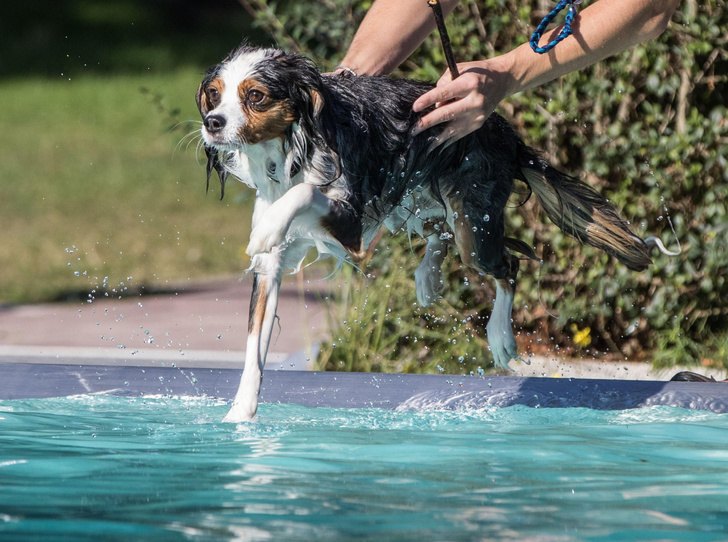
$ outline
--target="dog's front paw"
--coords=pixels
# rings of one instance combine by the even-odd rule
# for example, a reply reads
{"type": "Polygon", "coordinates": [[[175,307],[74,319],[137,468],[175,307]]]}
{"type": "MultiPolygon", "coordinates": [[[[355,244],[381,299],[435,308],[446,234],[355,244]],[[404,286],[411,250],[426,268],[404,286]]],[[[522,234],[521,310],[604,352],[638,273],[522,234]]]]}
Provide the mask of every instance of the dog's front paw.
{"type": "Polygon", "coordinates": [[[489,324],[486,329],[491,352],[494,359],[495,368],[503,368],[511,370],[509,363],[512,359],[520,359],[517,349],[517,345],[512,330],[510,326],[501,326],[493,322],[494,325],[489,324]]]}
{"type": "Polygon", "coordinates": [[[253,230],[251,234],[249,243],[246,249],[246,253],[251,257],[257,254],[264,253],[270,253],[274,247],[281,245],[284,242],[288,228],[288,224],[284,224],[271,220],[266,220],[258,224],[253,230]]]}
{"type": "Polygon", "coordinates": [[[444,283],[443,274],[440,268],[425,259],[415,271],[416,294],[418,302],[422,307],[426,307],[432,304],[440,297],[438,293],[442,290],[444,283]]]}

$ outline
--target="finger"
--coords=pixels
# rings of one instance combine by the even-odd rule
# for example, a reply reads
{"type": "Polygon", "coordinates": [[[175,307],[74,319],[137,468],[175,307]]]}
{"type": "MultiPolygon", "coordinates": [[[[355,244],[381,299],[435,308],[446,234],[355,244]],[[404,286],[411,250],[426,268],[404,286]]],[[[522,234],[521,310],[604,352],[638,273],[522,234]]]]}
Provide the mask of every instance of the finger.
{"type": "Polygon", "coordinates": [[[438,102],[436,95],[437,88],[433,88],[433,89],[420,96],[413,104],[412,109],[415,112],[420,112],[434,105],[438,102]]]}
{"type": "Polygon", "coordinates": [[[436,137],[428,147],[428,153],[432,152],[440,146],[444,150],[456,141],[456,139],[453,139],[453,135],[444,132],[436,137]]]}
{"type": "Polygon", "coordinates": [[[462,138],[470,134],[473,130],[479,127],[471,125],[466,118],[459,118],[446,124],[442,131],[433,141],[430,145],[428,150],[431,151],[441,146],[444,149],[455,143],[462,138]]]}
{"type": "Polygon", "coordinates": [[[461,115],[467,112],[466,104],[462,104],[463,100],[459,100],[438,107],[420,118],[415,126],[413,133],[415,135],[436,125],[456,119],[461,115]]]}
{"type": "Polygon", "coordinates": [[[436,87],[441,87],[448,84],[453,80],[450,72],[449,69],[440,77],[436,84],[436,87]]]}
{"type": "Polygon", "coordinates": [[[418,112],[422,111],[431,106],[441,103],[447,102],[456,98],[461,98],[466,96],[470,91],[459,83],[459,79],[443,85],[435,87],[418,98],[413,105],[413,111],[418,112]]]}

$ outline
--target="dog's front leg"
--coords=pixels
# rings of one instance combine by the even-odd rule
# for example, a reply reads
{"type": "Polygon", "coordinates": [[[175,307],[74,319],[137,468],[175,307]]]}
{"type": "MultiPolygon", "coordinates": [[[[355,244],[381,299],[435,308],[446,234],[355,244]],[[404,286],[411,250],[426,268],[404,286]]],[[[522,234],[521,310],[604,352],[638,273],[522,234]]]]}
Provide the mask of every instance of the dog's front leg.
{"type": "Polygon", "coordinates": [[[276,314],[281,277],[281,251],[269,254],[259,254],[254,256],[251,268],[255,273],[250,305],[245,364],[239,387],[232,406],[223,422],[238,422],[251,420],[257,411],[258,397],[266,358],[276,314]]]}
{"type": "Polygon", "coordinates": [[[329,212],[329,198],[322,193],[316,186],[306,183],[301,183],[293,187],[277,200],[273,202],[253,228],[246,253],[251,256],[258,254],[271,252],[273,248],[283,244],[289,229],[294,218],[309,215],[311,219],[321,218],[329,212]]]}

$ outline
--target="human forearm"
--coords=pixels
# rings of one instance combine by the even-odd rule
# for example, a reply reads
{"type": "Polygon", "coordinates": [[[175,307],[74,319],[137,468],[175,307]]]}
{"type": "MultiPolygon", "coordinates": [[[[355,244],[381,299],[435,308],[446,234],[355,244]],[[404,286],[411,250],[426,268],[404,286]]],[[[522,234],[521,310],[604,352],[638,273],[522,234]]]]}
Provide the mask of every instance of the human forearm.
{"type": "MultiPolygon", "coordinates": [[[[355,36],[345,57],[340,64],[353,70],[360,75],[376,75],[389,74],[411,54],[435,28],[435,22],[426,0],[377,0],[364,18],[355,36]]],[[[460,0],[440,0],[443,10],[446,15],[452,11],[460,0]]]]}
{"type": "MultiPolygon", "coordinates": [[[[573,25],[573,35],[562,42],[549,53],[541,55],[533,52],[527,43],[504,55],[499,59],[501,66],[509,71],[511,77],[507,95],[538,86],[571,72],[581,69],[659,35],[664,31],[673,13],[679,4],[679,0],[601,0],[580,11],[578,18],[573,25]]],[[[560,27],[542,37],[541,43],[546,43],[555,37],[560,27]]]]}
{"type": "MultiPolygon", "coordinates": [[[[452,142],[479,128],[501,100],[521,91],[541,85],[573,71],[579,70],[648,39],[654,38],[664,30],[680,0],[601,0],[582,10],[572,25],[573,35],[565,39],[547,54],[535,54],[527,43],[503,55],[484,60],[459,65],[461,76],[453,81],[447,72],[439,81],[437,87],[421,96],[413,105],[414,111],[423,111],[432,106],[439,105],[420,120],[416,130],[421,131],[444,122],[449,123],[439,137],[442,142],[452,142]]],[[[558,28],[542,37],[542,44],[552,40],[561,29],[558,28]]]]}

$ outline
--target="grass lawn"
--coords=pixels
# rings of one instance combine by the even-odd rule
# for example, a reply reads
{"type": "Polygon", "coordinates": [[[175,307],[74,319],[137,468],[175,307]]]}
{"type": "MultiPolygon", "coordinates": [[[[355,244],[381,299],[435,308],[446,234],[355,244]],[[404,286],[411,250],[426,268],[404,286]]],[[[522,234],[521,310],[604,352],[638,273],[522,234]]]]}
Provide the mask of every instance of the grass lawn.
{"type": "Polygon", "coordinates": [[[73,292],[90,292],[93,288],[146,287],[207,275],[237,273],[248,265],[242,251],[248,238],[252,192],[232,182],[224,201],[220,203],[217,180],[211,182],[211,193],[205,196],[205,152],[195,152],[196,139],[188,146],[184,136],[197,128],[196,122],[198,115],[193,98],[201,77],[201,69],[190,67],[159,73],[124,75],[84,75],[80,77],[22,77],[0,80],[0,100],[6,105],[0,121],[0,264],[0,302],[22,302],[55,299],[73,292]]]}
{"type": "Polygon", "coordinates": [[[270,40],[253,27],[251,18],[236,0],[212,0],[202,3],[189,0],[80,0],[76,2],[39,1],[28,4],[10,3],[0,22],[0,49],[7,52],[0,64],[0,99],[4,105],[0,127],[0,303],[34,302],[87,294],[95,289],[116,290],[161,287],[201,276],[238,274],[249,265],[243,252],[248,236],[253,193],[237,183],[231,182],[224,202],[219,202],[219,185],[213,180],[210,194],[205,194],[205,152],[196,152],[196,140],[183,138],[197,129],[198,113],[193,99],[205,68],[218,61],[243,38],[264,43],[270,40]]]}

